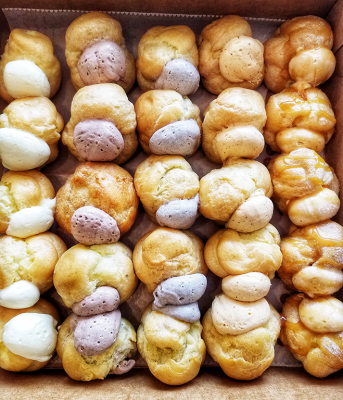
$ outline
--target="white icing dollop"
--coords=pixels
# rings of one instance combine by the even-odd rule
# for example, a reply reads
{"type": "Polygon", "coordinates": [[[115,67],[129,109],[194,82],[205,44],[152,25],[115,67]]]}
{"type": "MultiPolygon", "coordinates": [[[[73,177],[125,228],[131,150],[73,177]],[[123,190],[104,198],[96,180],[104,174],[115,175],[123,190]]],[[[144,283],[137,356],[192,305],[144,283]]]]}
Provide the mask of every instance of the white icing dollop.
{"type": "Polygon", "coordinates": [[[40,292],[38,288],[34,284],[30,282],[25,280],[15,282],[6,288],[0,290],[0,306],[13,309],[21,309],[28,308],[36,304],[40,297],[40,292]]]}
{"type": "Polygon", "coordinates": [[[52,225],[54,221],[54,214],[56,199],[45,199],[40,206],[31,207],[29,208],[23,209],[11,215],[9,224],[5,234],[9,235],[24,238],[38,234],[47,231],[52,225]]]}
{"type": "Polygon", "coordinates": [[[3,340],[4,345],[13,353],[28,359],[43,362],[47,361],[51,358],[56,347],[57,337],[57,329],[56,331],[57,322],[51,315],[34,313],[24,313],[16,316],[9,321],[4,327],[3,340]]]}
{"type": "Polygon", "coordinates": [[[48,97],[50,96],[50,84],[45,74],[34,62],[27,60],[17,60],[8,63],[5,65],[3,77],[6,89],[10,96],[15,98],[43,96],[48,97]]]}
{"type": "Polygon", "coordinates": [[[41,166],[49,159],[51,151],[47,143],[33,134],[23,130],[12,128],[0,128],[0,155],[4,167],[14,171],[24,171],[36,168],[41,166]]]}

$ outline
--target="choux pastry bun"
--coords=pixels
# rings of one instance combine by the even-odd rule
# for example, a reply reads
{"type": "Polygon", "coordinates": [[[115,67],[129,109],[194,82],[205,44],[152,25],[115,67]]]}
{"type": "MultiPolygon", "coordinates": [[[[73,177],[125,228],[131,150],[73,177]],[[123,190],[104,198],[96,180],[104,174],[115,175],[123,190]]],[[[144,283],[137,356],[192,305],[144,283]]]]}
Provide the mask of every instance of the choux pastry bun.
{"type": "Polygon", "coordinates": [[[201,142],[201,137],[202,125],[199,107],[191,102],[189,98],[181,95],[173,90],[152,90],[142,94],[137,100],[135,104],[135,109],[137,116],[137,128],[140,143],[147,154],[168,155],[176,155],[189,156],[195,153],[201,142]]]}
{"type": "Polygon", "coordinates": [[[207,351],[229,377],[241,380],[251,380],[260,376],[270,365],[274,358],[274,347],[280,332],[280,316],[270,303],[263,298],[257,301],[251,302],[236,301],[225,294],[221,293],[215,297],[211,307],[206,313],[203,319],[203,331],[202,336],[206,345],[207,351]]]}
{"type": "Polygon", "coordinates": [[[134,249],[133,256],[133,261],[136,275],[146,286],[150,294],[164,281],[168,279],[185,275],[200,274],[206,275],[208,269],[203,258],[203,242],[195,235],[189,231],[184,231],[161,227],[159,227],[144,235],[137,243],[134,249]]]}
{"type": "Polygon", "coordinates": [[[121,24],[117,21],[107,14],[100,12],[92,12],[82,15],[73,21],[66,31],[66,45],[65,52],[67,63],[70,69],[72,83],[76,91],[85,86],[104,83],[115,83],[119,85],[127,92],[132,88],[136,78],[136,74],[135,61],[133,55],[126,49],[121,24]]]}
{"type": "Polygon", "coordinates": [[[16,171],[24,171],[40,167],[55,160],[58,154],[57,143],[60,137],[60,133],[64,126],[64,122],[61,116],[57,111],[55,106],[50,100],[45,97],[28,97],[15,100],[5,108],[0,116],[0,157],[5,168],[16,171]]]}
{"type": "Polygon", "coordinates": [[[64,322],[59,333],[57,350],[66,371],[72,379],[86,381],[97,379],[104,379],[109,373],[122,374],[129,371],[135,364],[134,360],[126,360],[135,354],[136,348],[136,333],[128,321],[121,319],[121,313],[117,307],[132,295],[138,283],[133,267],[131,250],[121,243],[87,246],[79,244],[69,249],[61,258],[56,266],[54,274],[54,286],[66,306],[72,308],[73,314],[64,322]]]}
{"type": "Polygon", "coordinates": [[[309,16],[297,17],[283,23],[276,31],[271,39],[267,40],[264,44],[264,59],[265,65],[264,82],[268,89],[275,93],[280,92],[294,82],[305,82],[315,87],[323,83],[330,78],[334,71],[336,63],[335,57],[331,50],[333,45],[333,33],[331,27],[324,19],[311,15],[309,16]]]}
{"type": "Polygon", "coordinates": [[[240,158],[230,158],[222,168],[213,170],[200,180],[200,189],[199,194],[200,204],[199,209],[202,215],[239,232],[252,232],[262,228],[267,225],[272,217],[273,211],[273,204],[270,198],[273,192],[270,176],[266,167],[257,161],[240,158]]]}
{"type": "Polygon", "coordinates": [[[45,35],[36,31],[20,29],[15,29],[11,31],[2,56],[0,66],[0,97],[9,103],[15,99],[29,97],[44,96],[49,98],[53,97],[58,90],[61,82],[61,68],[60,63],[54,54],[54,49],[51,40],[45,35]]]}
{"type": "Polygon", "coordinates": [[[152,306],[149,304],[142,317],[142,321],[137,332],[137,339],[138,349],[142,357],[148,364],[150,370],[155,377],[166,384],[173,385],[180,385],[188,382],[195,378],[198,373],[205,359],[206,353],[206,347],[201,337],[202,327],[199,320],[191,323],[182,321],[178,319],[157,311],[153,311],[152,306]]]}
{"type": "Polygon", "coordinates": [[[55,191],[49,179],[43,174],[36,170],[32,170],[24,172],[19,172],[9,171],[2,176],[0,183],[0,233],[23,238],[31,236],[47,231],[52,225],[54,221],[54,214],[56,201],[55,196],[55,191]]]}
{"type": "Polygon", "coordinates": [[[294,290],[300,291],[311,297],[323,296],[332,294],[339,290],[343,285],[343,275],[342,271],[343,265],[342,257],[343,237],[343,230],[342,226],[335,222],[329,220],[301,228],[292,226],[288,235],[281,240],[281,249],[283,256],[281,268],[278,270],[278,274],[288,287],[294,290]]]}
{"type": "Polygon", "coordinates": [[[120,86],[110,83],[103,83],[84,87],[77,92],[73,99],[71,107],[71,118],[63,130],[62,141],[79,161],[113,161],[117,164],[121,164],[128,160],[136,151],[138,144],[135,130],[136,126],[136,117],[133,104],[128,99],[125,92],[120,86]]]}
{"type": "Polygon", "coordinates": [[[340,205],[340,201],[338,196],[339,190],[339,183],[332,168],[313,150],[304,148],[293,151],[288,154],[282,154],[271,160],[268,165],[274,189],[274,200],[280,211],[288,215],[292,222],[297,226],[302,227],[324,221],[333,217],[337,212],[340,205]]]}
{"type": "Polygon", "coordinates": [[[298,293],[287,298],[284,304],[282,312],[284,319],[282,325],[280,338],[286,348],[291,351],[295,358],[302,362],[304,367],[307,372],[316,377],[321,378],[325,377],[343,368],[343,306],[342,302],[331,296],[319,297],[312,300],[302,293],[298,293]]]}
{"type": "Polygon", "coordinates": [[[229,88],[220,93],[217,99],[213,100],[206,109],[204,113],[202,146],[207,158],[218,164],[224,164],[229,158],[236,157],[255,159],[264,149],[263,128],[266,122],[266,115],[264,99],[258,92],[242,88],[229,88]]]}
{"type": "Polygon", "coordinates": [[[264,227],[251,233],[241,233],[231,229],[221,229],[209,238],[205,246],[204,253],[205,261],[210,270],[221,278],[239,276],[246,276],[251,273],[259,273],[264,275],[271,279],[274,277],[274,273],[279,269],[282,259],[282,255],[280,249],[280,236],[276,228],[272,224],[268,224],[264,227]]]}
{"type": "Polygon", "coordinates": [[[136,219],[139,201],[134,186],[132,177],[127,171],[113,163],[102,163],[89,162],[80,164],[58,192],[56,198],[56,220],[61,227],[79,242],[86,245],[112,243],[118,241],[120,237],[130,229],[136,219]]]}
{"type": "Polygon", "coordinates": [[[182,156],[165,156],[151,155],[137,167],[134,178],[135,188],[144,208],[152,220],[159,225],[177,229],[189,229],[193,224],[198,216],[199,192],[199,179],[196,173],[192,169],[189,163],[182,156]]]}
{"type": "Polygon", "coordinates": [[[39,301],[40,296],[53,286],[53,274],[56,263],[62,255],[67,249],[65,243],[56,235],[50,232],[46,232],[24,239],[20,239],[10,236],[5,235],[0,238],[0,306],[13,309],[22,309],[31,307],[39,301]]]}
{"type": "Polygon", "coordinates": [[[60,322],[59,316],[55,307],[44,299],[40,299],[36,304],[31,307],[23,309],[15,309],[0,307],[0,330],[1,334],[0,341],[0,367],[8,371],[21,372],[31,372],[36,371],[46,366],[52,357],[55,351],[57,339],[57,326],[60,322]]]}
{"type": "Polygon", "coordinates": [[[262,83],[264,71],[264,60],[263,56],[264,50],[262,43],[252,37],[252,32],[249,23],[244,19],[235,15],[228,15],[220,19],[216,20],[204,28],[199,37],[199,68],[203,84],[207,90],[214,94],[219,94],[225,89],[232,87],[241,87],[249,89],[255,89],[262,83]]]}
{"type": "Polygon", "coordinates": [[[307,148],[315,151],[319,153],[323,150],[325,145],[330,139],[334,132],[336,121],[334,113],[330,102],[328,98],[321,90],[302,84],[295,84],[277,94],[270,97],[266,106],[267,120],[264,132],[265,141],[270,146],[273,151],[289,153],[300,148],[307,148]]]}
{"type": "Polygon", "coordinates": [[[158,89],[167,89],[174,90],[184,96],[194,93],[199,87],[200,76],[198,70],[198,51],[195,40],[195,35],[188,26],[180,25],[175,26],[156,26],[148,30],[142,37],[138,45],[137,74],[137,80],[140,87],[143,91],[158,89]]]}

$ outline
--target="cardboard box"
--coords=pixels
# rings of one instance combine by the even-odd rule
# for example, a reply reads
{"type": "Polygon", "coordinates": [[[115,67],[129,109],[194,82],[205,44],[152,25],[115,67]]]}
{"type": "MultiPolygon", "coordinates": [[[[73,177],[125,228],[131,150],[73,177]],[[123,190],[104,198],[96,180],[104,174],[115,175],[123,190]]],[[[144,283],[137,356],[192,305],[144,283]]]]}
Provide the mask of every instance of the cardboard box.
{"type": "MultiPolygon", "coordinates": [[[[270,368],[259,378],[251,382],[236,381],[226,376],[220,368],[211,368],[205,367],[193,381],[181,387],[170,387],[156,380],[147,369],[135,369],[123,376],[110,376],[104,381],[94,381],[89,383],[73,382],[63,371],[53,370],[42,370],[32,374],[12,373],[0,369],[0,399],[94,399],[109,397],[120,399],[205,399],[209,398],[242,399],[249,397],[253,399],[338,399],[343,398],[343,370],[322,380],[312,377],[301,368],[286,368],[278,366],[270,368]]],[[[98,0],[96,4],[97,10],[112,11],[123,13],[148,13],[152,26],[157,25],[151,13],[178,14],[184,24],[193,15],[197,15],[198,20],[202,20],[204,26],[221,15],[237,14],[243,17],[250,17],[250,24],[256,18],[263,18],[266,23],[281,24],[284,19],[311,14],[327,19],[333,28],[335,37],[334,50],[337,60],[337,66],[334,75],[323,87],[332,102],[337,120],[336,133],[325,149],[326,159],[335,170],[343,187],[343,163],[339,161],[343,151],[343,58],[342,46],[343,42],[343,0],[240,0],[220,0],[211,2],[204,0],[159,0],[116,0],[98,0]]],[[[10,8],[19,15],[27,13],[35,14],[31,9],[63,10],[94,10],[95,4],[93,0],[54,0],[53,2],[45,0],[1,0],[0,5],[3,9],[10,8]],[[24,8],[17,11],[13,8],[24,8]]],[[[0,11],[0,32],[5,33],[1,38],[1,55],[10,28],[6,19],[6,12],[0,11]]],[[[146,24],[147,14],[129,14],[136,22],[146,24]]],[[[334,220],[343,224],[343,206],[334,220]]],[[[67,102],[73,97],[74,92],[62,94],[67,96],[67,102]]],[[[127,25],[124,30],[126,37],[130,29],[127,25]]],[[[30,23],[33,30],[36,22],[32,19],[30,23]]],[[[51,26],[51,30],[58,29],[58,26],[51,26]]],[[[58,179],[54,170],[49,171],[58,179]]],[[[55,49],[63,53],[63,48],[56,49],[56,44],[55,49]]],[[[0,102],[1,111],[5,104],[0,102]]],[[[60,102],[63,96],[58,94],[60,102]]],[[[65,115],[67,121],[70,115],[65,115]]],[[[282,365],[281,359],[277,365],[282,365]]],[[[45,20],[43,15],[40,21],[45,20]]],[[[46,173],[50,178],[48,169],[46,173]]],[[[55,185],[60,186],[58,181],[55,185]]]]}

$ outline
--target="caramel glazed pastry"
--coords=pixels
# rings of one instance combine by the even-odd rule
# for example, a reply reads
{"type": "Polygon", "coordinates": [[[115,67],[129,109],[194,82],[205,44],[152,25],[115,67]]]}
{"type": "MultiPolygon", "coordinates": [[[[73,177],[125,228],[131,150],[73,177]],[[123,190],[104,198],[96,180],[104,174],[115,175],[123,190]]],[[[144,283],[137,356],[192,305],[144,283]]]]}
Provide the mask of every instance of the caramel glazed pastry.
{"type": "Polygon", "coordinates": [[[185,96],[195,93],[199,86],[200,76],[198,70],[198,51],[195,40],[195,35],[189,27],[181,25],[175,26],[156,26],[148,30],[141,39],[138,45],[137,74],[137,80],[140,87],[144,92],[149,90],[158,89],[169,89],[174,90],[185,96]]]}
{"type": "Polygon", "coordinates": [[[223,229],[214,234],[206,244],[204,253],[206,264],[214,273],[222,278],[222,293],[218,294],[203,319],[203,338],[209,353],[227,375],[235,379],[248,380],[254,379],[261,375],[270,365],[274,358],[274,347],[280,332],[280,320],[279,315],[273,307],[264,297],[268,294],[271,284],[270,280],[281,265],[282,257],[279,245],[280,241],[279,232],[269,224],[264,227],[251,233],[240,233],[230,229],[223,229]]]}
{"type": "Polygon", "coordinates": [[[0,183],[0,233],[22,238],[24,238],[47,231],[52,225],[54,221],[54,214],[56,201],[54,188],[48,178],[36,169],[24,172],[19,172],[9,171],[2,176],[0,183]]]}
{"type": "Polygon", "coordinates": [[[58,192],[56,198],[56,220],[62,229],[73,236],[78,242],[87,245],[113,243],[117,242],[121,236],[129,230],[136,219],[139,201],[134,186],[132,177],[127,171],[112,163],[97,163],[87,162],[79,165],[73,175],[69,176],[65,184],[58,192]]]}
{"type": "Polygon", "coordinates": [[[270,176],[266,166],[252,159],[259,155],[265,145],[261,132],[266,120],[263,100],[260,94],[251,90],[240,88],[225,89],[216,100],[212,101],[205,111],[205,117],[203,125],[203,147],[207,156],[214,162],[224,162],[223,168],[213,170],[201,179],[199,195],[200,201],[200,212],[204,216],[239,232],[252,232],[261,228],[268,224],[273,215],[273,204],[270,198],[273,192],[270,176]]]}
{"type": "Polygon", "coordinates": [[[40,167],[55,160],[58,154],[58,141],[60,137],[60,132],[63,128],[64,122],[53,103],[45,97],[26,97],[15,100],[6,107],[0,117],[0,157],[4,167],[14,171],[24,171],[40,167]]]}
{"type": "Polygon", "coordinates": [[[173,90],[152,90],[142,94],[137,100],[135,104],[135,109],[137,116],[137,127],[140,143],[147,154],[168,155],[180,155],[186,157],[195,153],[201,142],[201,136],[202,126],[199,107],[192,103],[188,97],[181,95],[173,90]]]}
{"type": "Polygon", "coordinates": [[[281,250],[283,254],[283,258],[281,267],[278,271],[278,275],[290,289],[303,292],[310,297],[324,296],[332,294],[340,290],[343,285],[343,275],[342,271],[343,265],[342,251],[343,245],[343,230],[342,226],[335,222],[328,220],[323,222],[300,228],[292,226],[287,236],[282,239],[281,244],[281,250]]]}
{"type": "Polygon", "coordinates": [[[333,45],[333,33],[329,24],[324,20],[316,16],[304,16],[291,19],[282,24],[276,31],[271,39],[264,43],[264,59],[265,65],[264,82],[268,89],[275,93],[281,92],[281,91],[295,82],[301,82],[310,84],[313,87],[320,85],[330,78],[334,71],[336,63],[335,57],[331,50],[333,45]]]}
{"type": "Polygon", "coordinates": [[[88,246],[79,244],[69,249],[60,259],[56,266],[53,279],[55,288],[67,307],[72,308],[73,313],[67,318],[59,329],[57,347],[57,352],[62,361],[66,373],[74,380],[87,381],[98,379],[103,379],[109,374],[121,375],[127,372],[134,366],[135,361],[131,359],[136,354],[136,333],[132,325],[125,319],[121,318],[121,313],[118,307],[130,297],[136,288],[138,281],[133,267],[131,250],[123,244],[117,243],[88,246]]]}
{"type": "Polygon", "coordinates": [[[79,161],[113,161],[117,164],[121,164],[128,160],[136,151],[138,144],[136,133],[136,116],[133,104],[128,99],[124,91],[120,86],[110,83],[103,83],[82,88],[74,96],[71,107],[71,119],[67,124],[62,134],[62,141],[79,161]]]}
{"type": "Polygon", "coordinates": [[[252,37],[252,32],[249,23],[244,19],[238,16],[233,15],[229,15],[217,20],[204,28],[199,37],[199,69],[203,84],[207,90],[214,94],[219,94],[225,89],[232,87],[241,87],[249,89],[255,89],[262,83],[264,72],[264,49],[262,43],[252,37]]]}
{"type": "Polygon", "coordinates": [[[306,371],[316,377],[321,378],[325,377],[343,368],[343,303],[337,299],[331,296],[319,297],[312,299],[301,293],[293,295],[286,299],[284,304],[282,313],[284,318],[282,322],[282,326],[280,338],[286,348],[291,351],[295,358],[301,361],[306,371]]]}
{"type": "Polygon", "coordinates": [[[145,210],[151,219],[159,225],[177,229],[189,229],[193,224],[199,215],[198,211],[199,199],[199,179],[196,173],[192,169],[189,163],[182,156],[165,156],[151,155],[137,167],[134,178],[134,183],[136,190],[145,210]]]}
{"type": "Polygon", "coordinates": [[[49,98],[53,97],[59,88],[61,81],[61,67],[59,62],[54,53],[53,45],[50,39],[45,35],[35,31],[19,29],[14,29],[11,32],[3,54],[1,58],[0,69],[0,97],[9,103],[15,99],[29,97],[44,96],[49,98]]]}
{"type": "Polygon", "coordinates": [[[147,307],[143,315],[137,334],[137,341],[139,353],[147,363],[150,370],[157,379],[169,385],[181,385],[193,379],[198,373],[206,355],[206,348],[201,336],[202,327],[200,321],[200,312],[197,302],[205,292],[207,281],[205,276],[207,269],[203,257],[203,242],[191,232],[159,227],[143,236],[135,246],[133,257],[135,271],[139,279],[146,284],[148,291],[154,295],[154,302],[147,307]]]}
{"type": "Polygon", "coordinates": [[[53,233],[46,232],[26,239],[21,239],[5,235],[0,238],[0,367],[10,371],[35,371],[42,368],[50,361],[56,348],[57,334],[56,326],[61,322],[57,310],[45,300],[39,297],[53,286],[53,273],[57,261],[66,250],[66,246],[62,240],[53,233]]]}
{"type": "Polygon", "coordinates": [[[81,16],[74,20],[67,30],[66,35],[66,48],[65,52],[67,63],[70,69],[72,83],[76,91],[85,86],[104,83],[115,83],[119,85],[127,92],[132,88],[136,78],[136,74],[135,61],[133,55],[126,49],[121,24],[105,13],[97,12],[91,12],[81,16]]]}

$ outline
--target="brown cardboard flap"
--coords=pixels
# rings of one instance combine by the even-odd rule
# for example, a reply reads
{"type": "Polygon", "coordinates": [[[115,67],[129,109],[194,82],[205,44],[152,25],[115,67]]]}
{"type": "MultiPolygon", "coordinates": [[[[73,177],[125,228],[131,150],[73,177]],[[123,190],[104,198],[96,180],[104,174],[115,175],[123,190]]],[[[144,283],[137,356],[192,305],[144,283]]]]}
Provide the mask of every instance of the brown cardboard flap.
{"type": "Polygon", "coordinates": [[[343,28],[343,0],[338,0],[331,10],[329,14],[326,19],[329,22],[333,29],[334,35],[334,42],[333,51],[336,52],[343,44],[343,31],[342,26],[343,28]]]}
{"type": "Polygon", "coordinates": [[[27,0],[1,0],[1,7],[5,8],[10,7],[45,9],[94,10],[113,11],[136,12],[161,13],[217,15],[230,14],[238,14],[242,16],[273,18],[291,18],[297,16],[311,14],[317,15],[325,18],[337,0],[250,0],[246,1],[240,0],[221,0],[216,1],[202,0],[191,1],[179,0],[115,0],[104,0],[96,2],[93,0],[38,0],[33,1],[27,0]]]}
{"type": "Polygon", "coordinates": [[[272,400],[279,399],[316,400],[343,399],[343,370],[322,380],[315,378],[308,374],[302,369],[276,368],[270,368],[259,378],[249,382],[230,379],[218,368],[203,368],[197,377],[186,385],[173,387],[160,382],[146,369],[133,370],[123,376],[112,376],[103,381],[94,381],[89,383],[72,381],[63,371],[48,371],[31,374],[15,373],[0,370],[0,399],[21,400],[25,399],[36,400],[68,400],[72,399],[83,400],[89,399],[96,400],[112,399],[119,400],[176,400],[200,400],[235,399],[272,400]]]}

